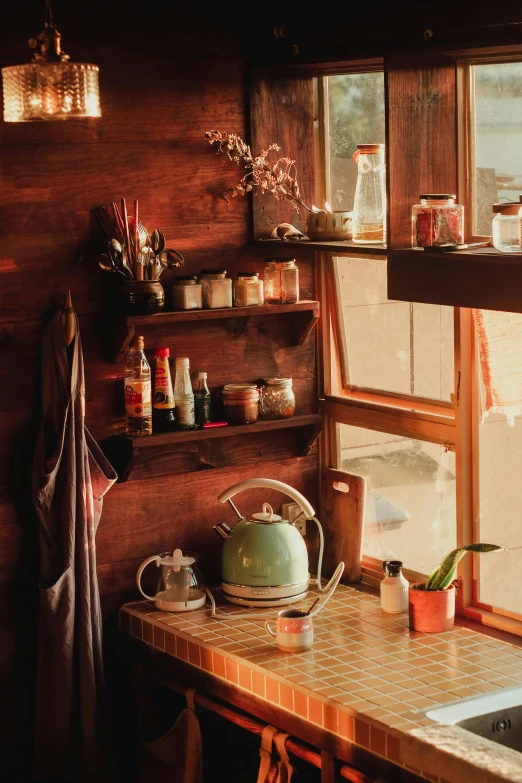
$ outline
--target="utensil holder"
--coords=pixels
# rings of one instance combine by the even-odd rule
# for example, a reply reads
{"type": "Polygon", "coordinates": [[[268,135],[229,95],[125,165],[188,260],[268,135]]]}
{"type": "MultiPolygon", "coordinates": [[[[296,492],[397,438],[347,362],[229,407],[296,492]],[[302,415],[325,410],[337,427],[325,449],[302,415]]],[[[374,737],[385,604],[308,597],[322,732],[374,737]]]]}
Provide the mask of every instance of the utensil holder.
{"type": "Polygon", "coordinates": [[[138,281],[128,280],[123,283],[122,298],[122,308],[125,314],[130,315],[146,315],[161,312],[164,308],[164,299],[165,301],[164,289],[159,281],[138,281]]]}

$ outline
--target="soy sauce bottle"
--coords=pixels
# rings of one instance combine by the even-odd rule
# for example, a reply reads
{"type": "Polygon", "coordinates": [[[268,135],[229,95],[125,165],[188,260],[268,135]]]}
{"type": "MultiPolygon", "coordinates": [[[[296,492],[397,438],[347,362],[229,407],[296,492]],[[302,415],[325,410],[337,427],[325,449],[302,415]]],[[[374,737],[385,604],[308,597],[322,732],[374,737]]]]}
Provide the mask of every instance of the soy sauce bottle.
{"type": "Polygon", "coordinates": [[[211,421],[211,395],[207,383],[207,372],[198,372],[198,384],[195,393],[195,416],[196,424],[202,425],[211,421]]]}
{"type": "Polygon", "coordinates": [[[175,426],[175,416],[174,411],[175,407],[169,361],[170,352],[168,347],[158,347],[155,352],[156,363],[155,374],[155,381],[152,414],[152,424],[153,432],[166,432],[174,430],[175,426]]]}

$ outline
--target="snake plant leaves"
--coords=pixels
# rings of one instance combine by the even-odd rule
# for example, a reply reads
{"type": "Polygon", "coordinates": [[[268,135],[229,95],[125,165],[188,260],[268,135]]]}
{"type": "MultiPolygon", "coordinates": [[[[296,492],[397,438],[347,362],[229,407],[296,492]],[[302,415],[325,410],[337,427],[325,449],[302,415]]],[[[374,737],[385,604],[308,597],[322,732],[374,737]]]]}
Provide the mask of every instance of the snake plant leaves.
{"type": "Polygon", "coordinates": [[[480,553],[496,551],[506,551],[504,547],[496,545],[482,543],[478,543],[455,549],[448,554],[437,569],[431,574],[426,583],[425,589],[430,591],[443,590],[448,588],[454,580],[457,565],[467,552],[475,552],[480,553]]]}

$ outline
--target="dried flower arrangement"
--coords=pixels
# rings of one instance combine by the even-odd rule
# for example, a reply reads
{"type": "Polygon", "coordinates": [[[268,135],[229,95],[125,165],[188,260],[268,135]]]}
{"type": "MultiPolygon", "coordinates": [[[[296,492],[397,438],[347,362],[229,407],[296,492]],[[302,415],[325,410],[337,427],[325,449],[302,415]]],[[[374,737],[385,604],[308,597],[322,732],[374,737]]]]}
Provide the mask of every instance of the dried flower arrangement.
{"type": "Polygon", "coordinates": [[[211,145],[217,145],[219,154],[238,165],[242,162],[247,170],[245,174],[237,185],[226,190],[223,197],[228,201],[230,197],[243,196],[249,192],[256,194],[271,193],[277,200],[289,200],[296,212],[302,206],[310,213],[322,211],[313,206],[309,208],[302,200],[296,177],[295,161],[283,156],[270,160],[270,152],[281,152],[278,144],[272,143],[257,156],[252,155],[250,148],[238,134],[223,133],[216,130],[206,131],[205,136],[211,145]]]}

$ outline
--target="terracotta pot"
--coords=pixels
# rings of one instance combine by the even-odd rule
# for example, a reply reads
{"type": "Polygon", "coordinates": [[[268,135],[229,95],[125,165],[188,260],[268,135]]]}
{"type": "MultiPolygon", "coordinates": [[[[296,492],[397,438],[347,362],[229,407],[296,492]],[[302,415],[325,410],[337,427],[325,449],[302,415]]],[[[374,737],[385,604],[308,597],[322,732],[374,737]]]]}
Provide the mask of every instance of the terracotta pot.
{"type": "Polygon", "coordinates": [[[319,212],[310,214],[307,221],[306,234],[311,241],[330,241],[351,239],[352,235],[352,212],[344,211],[329,212],[319,212]]]}
{"type": "Polygon", "coordinates": [[[454,585],[445,590],[432,591],[416,589],[417,585],[425,584],[420,582],[415,584],[411,584],[409,590],[409,626],[410,630],[427,633],[438,633],[450,630],[454,626],[455,604],[455,589],[454,585]]]}

